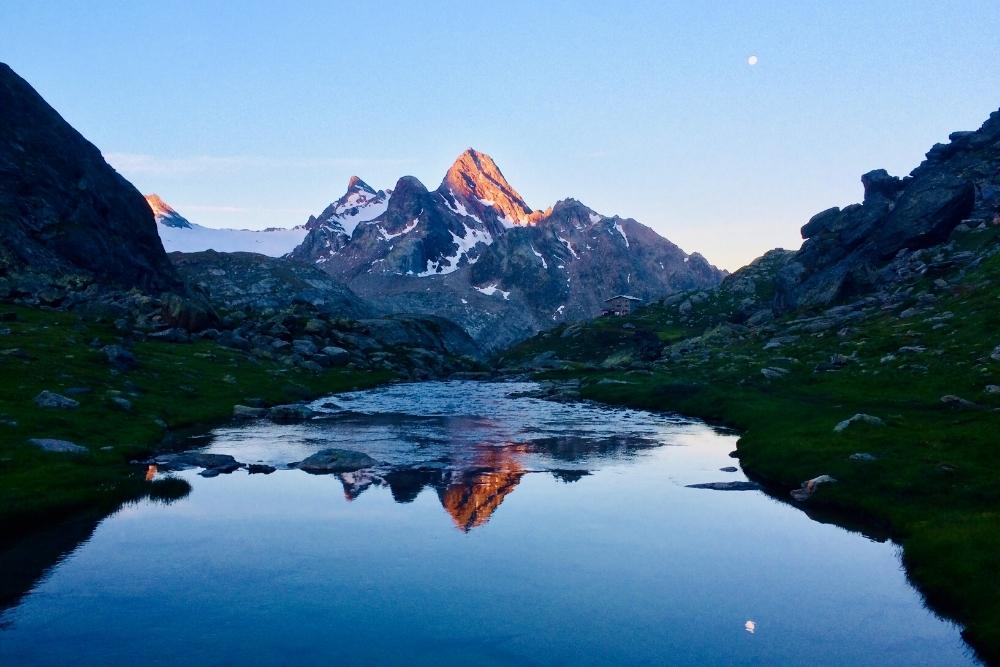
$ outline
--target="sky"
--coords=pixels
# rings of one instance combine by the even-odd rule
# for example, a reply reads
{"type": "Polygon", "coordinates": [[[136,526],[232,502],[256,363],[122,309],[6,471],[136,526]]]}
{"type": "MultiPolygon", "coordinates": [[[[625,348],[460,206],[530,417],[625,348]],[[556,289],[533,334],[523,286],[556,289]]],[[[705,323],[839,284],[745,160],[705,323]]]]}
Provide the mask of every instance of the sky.
{"type": "Polygon", "coordinates": [[[354,173],[379,189],[390,187],[402,175],[413,175],[433,189],[457,155],[470,146],[490,154],[532,208],[545,209],[561,198],[575,197],[603,214],[636,218],[689,251],[732,271],[773,247],[798,248],[800,226],[820,210],[861,200],[860,174],[879,167],[903,176],[952,131],[977,128],[1000,104],[1000,1],[689,2],[391,2],[87,2],[3,0],[0,4],[0,59],[26,79],[126,177],[145,193],[156,192],[192,221],[206,226],[250,228],[297,225],[342,195],[354,173]]]}

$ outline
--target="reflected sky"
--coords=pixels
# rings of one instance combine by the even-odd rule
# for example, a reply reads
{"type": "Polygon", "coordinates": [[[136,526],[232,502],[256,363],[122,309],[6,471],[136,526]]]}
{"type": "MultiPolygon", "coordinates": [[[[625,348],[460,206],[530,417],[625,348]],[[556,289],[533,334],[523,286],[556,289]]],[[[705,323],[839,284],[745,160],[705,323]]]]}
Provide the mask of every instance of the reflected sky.
{"type": "Polygon", "coordinates": [[[299,425],[250,424],[214,431],[207,450],[279,467],[272,475],[227,474],[204,480],[193,469],[178,473],[194,486],[190,496],[169,505],[141,501],[104,520],[91,539],[58,565],[20,604],[0,616],[0,665],[62,665],[150,664],[155,665],[328,664],[658,664],[971,665],[957,628],[928,612],[905,578],[895,546],[811,520],[799,510],[757,492],[722,492],[685,488],[685,484],[746,479],[741,473],[725,473],[736,438],[693,421],[635,411],[506,398],[518,385],[431,382],[334,397],[329,418],[299,425]],[[376,468],[343,475],[314,475],[283,467],[327,446],[363,450],[380,462],[376,468]]]}

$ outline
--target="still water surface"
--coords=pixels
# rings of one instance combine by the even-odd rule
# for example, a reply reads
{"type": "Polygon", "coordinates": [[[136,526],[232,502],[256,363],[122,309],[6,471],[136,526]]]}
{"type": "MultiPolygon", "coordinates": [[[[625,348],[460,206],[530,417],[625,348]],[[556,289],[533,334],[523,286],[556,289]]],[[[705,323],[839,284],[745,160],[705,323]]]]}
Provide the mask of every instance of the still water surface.
{"type": "Polygon", "coordinates": [[[458,664],[937,665],[973,664],[956,627],[929,612],[904,577],[896,546],[813,521],[800,511],[756,491],[726,492],[685,488],[685,484],[746,479],[741,472],[727,473],[737,436],[669,415],[509,396],[533,385],[450,382],[399,385],[317,401],[330,416],[301,425],[254,423],[213,431],[206,450],[279,467],[272,475],[237,472],[205,480],[194,470],[177,472],[194,486],[190,496],[168,505],[146,501],[125,508],[103,521],[89,540],[64,559],[20,602],[0,615],[0,665],[458,664]],[[377,469],[346,475],[314,475],[283,467],[329,446],[364,451],[381,462],[377,469]]]}

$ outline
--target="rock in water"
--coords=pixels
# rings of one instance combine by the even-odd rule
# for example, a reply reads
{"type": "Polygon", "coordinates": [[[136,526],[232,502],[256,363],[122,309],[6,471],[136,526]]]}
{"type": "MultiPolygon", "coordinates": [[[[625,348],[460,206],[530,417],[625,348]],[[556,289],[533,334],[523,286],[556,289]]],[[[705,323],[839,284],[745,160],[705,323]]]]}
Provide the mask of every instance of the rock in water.
{"type": "Polygon", "coordinates": [[[686,488],[705,489],[727,491],[735,491],[760,490],[759,484],[748,481],[730,481],[728,482],[718,482],[694,484],[686,485],[686,488]]]}
{"type": "Polygon", "coordinates": [[[159,240],[153,214],[141,193],[106,163],[99,150],[79,134],[22,79],[6,65],[0,62],[0,267],[10,272],[29,272],[46,274],[85,273],[119,286],[149,289],[177,289],[180,284],[159,240]]]}
{"type": "Polygon", "coordinates": [[[377,465],[377,461],[364,453],[350,450],[336,449],[327,449],[315,453],[298,464],[297,467],[307,472],[314,473],[327,473],[352,472],[377,465]]]}
{"type": "Polygon", "coordinates": [[[240,468],[241,464],[230,455],[198,452],[184,452],[175,454],[166,454],[155,457],[151,462],[169,470],[175,470],[196,467],[200,467],[217,472],[215,474],[232,472],[240,468]]]}
{"type": "Polygon", "coordinates": [[[291,423],[309,420],[309,419],[320,414],[303,404],[288,404],[275,406],[269,409],[266,414],[267,418],[278,423],[291,423]]]}

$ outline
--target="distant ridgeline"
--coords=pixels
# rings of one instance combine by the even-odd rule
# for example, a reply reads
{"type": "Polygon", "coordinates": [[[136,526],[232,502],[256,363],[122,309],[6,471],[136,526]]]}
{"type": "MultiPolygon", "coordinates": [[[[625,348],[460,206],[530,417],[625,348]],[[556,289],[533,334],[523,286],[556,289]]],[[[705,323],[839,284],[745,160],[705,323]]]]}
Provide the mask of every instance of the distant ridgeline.
{"type": "MultiPolygon", "coordinates": [[[[376,190],[357,177],[351,177],[345,194],[299,228],[270,233],[272,238],[285,233],[284,242],[265,250],[267,233],[207,230],[228,236],[218,240],[218,251],[232,245],[235,235],[253,236],[260,245],[241,248],[272,254],[290,253],[289,257],[313,264],[344,283],[383,312],[436,314],[460,323],[484,348],[495,350],[559,323],[597,316],[605,309],[605,299],[620,293],[647,300],[663,297],[679,290],[713,287],[726,275],[698,254],[688,254],[636,220],[598,214],[578,201],[566,198],[545,211],[533,211],[504,177],[490,156],[470,148],[458,157],[436,190],[430,191],[414,177],[402,177],[390,190],[376,190]],[[301,233],[301,243],[290,243],[301,233]]],[[[184,241],[205,243],[188,229],[176,227],[176,219],[167,213],[159,216],[161,234],[168,249],[204,250],[184,241]]]]}

